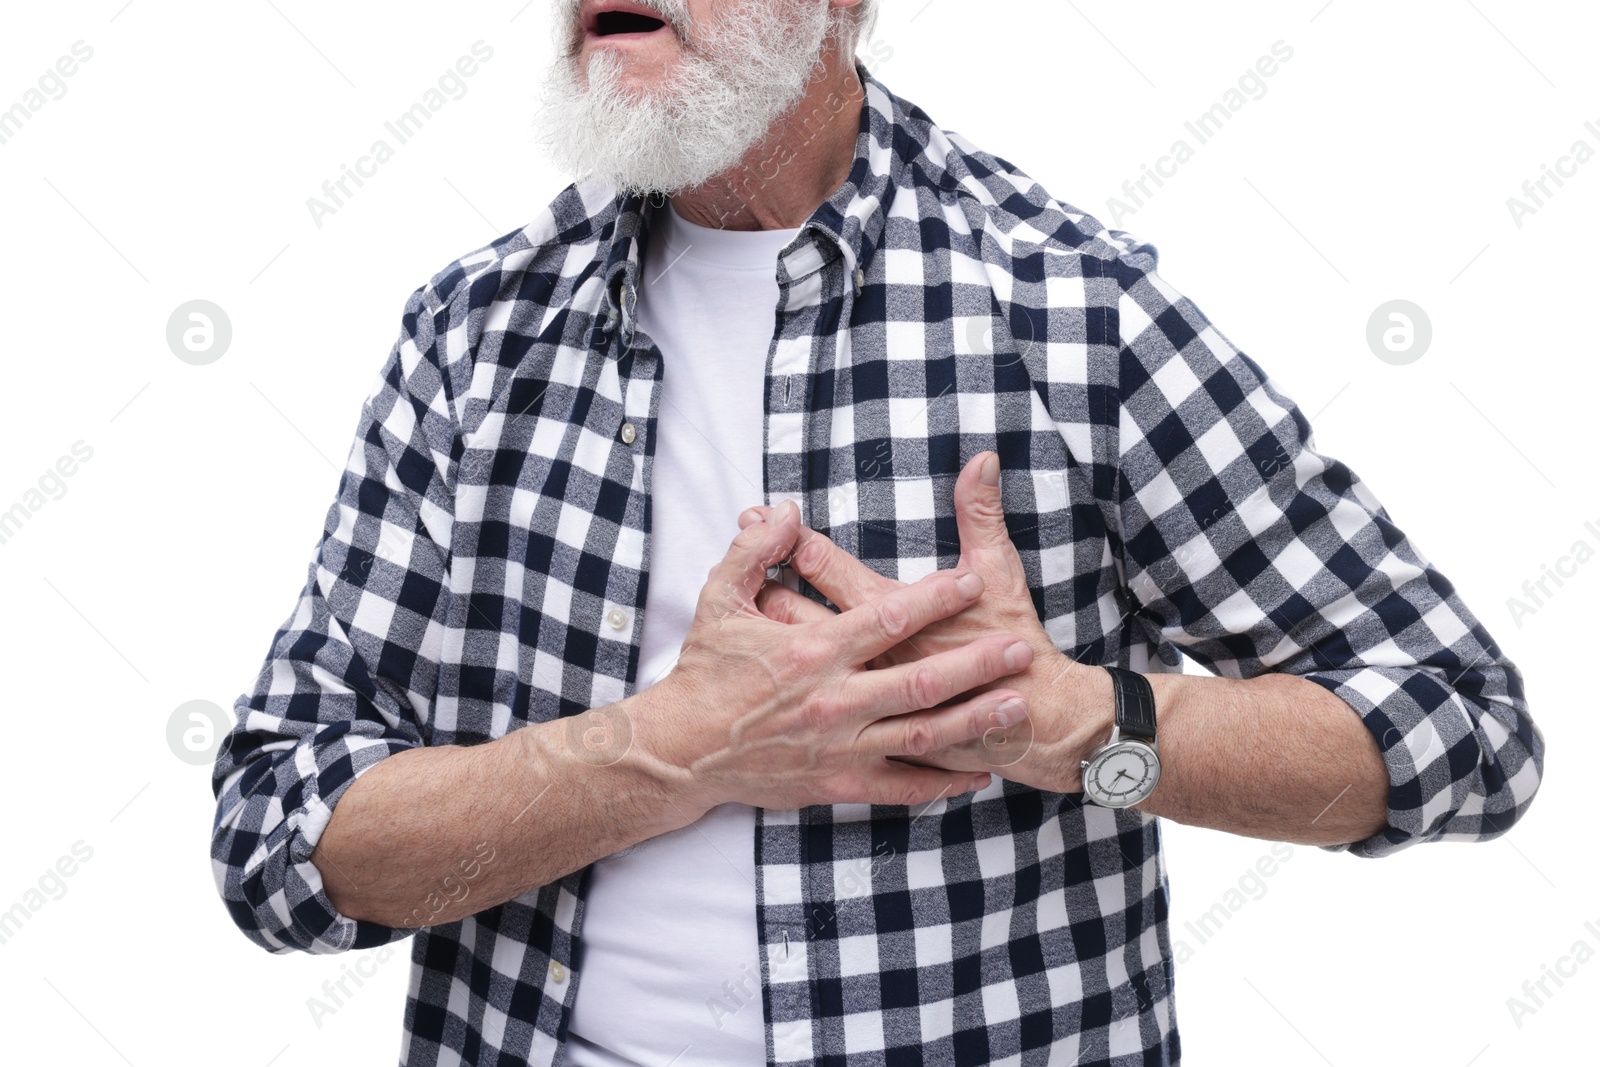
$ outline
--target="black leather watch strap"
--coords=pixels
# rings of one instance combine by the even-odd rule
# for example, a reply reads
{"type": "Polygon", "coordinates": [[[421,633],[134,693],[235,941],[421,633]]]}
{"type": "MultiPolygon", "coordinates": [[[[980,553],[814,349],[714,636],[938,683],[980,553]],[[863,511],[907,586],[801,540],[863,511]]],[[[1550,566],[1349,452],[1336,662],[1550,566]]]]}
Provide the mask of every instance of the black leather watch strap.
{"type": "Polygon", "coordinates": [[[1133,734],[1153,741],[1156,736],[1156,710],[1153,690],[1149,682],[1142,674],[1115,666],[1104,666],[1112,678],[1115,697],[1115,724],[1122,734],[1133,734]]]}

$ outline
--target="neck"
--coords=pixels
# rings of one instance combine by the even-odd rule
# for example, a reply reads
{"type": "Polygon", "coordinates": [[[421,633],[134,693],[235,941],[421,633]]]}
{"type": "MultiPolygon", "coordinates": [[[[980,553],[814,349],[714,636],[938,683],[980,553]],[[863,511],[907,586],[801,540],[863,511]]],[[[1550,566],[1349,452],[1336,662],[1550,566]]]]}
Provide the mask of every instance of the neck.
{"type": "Polygon", "coordinates": [[[672,205],[683,218],[703,226],[735,230],[789,229],[798,227],[847,180],[853,163],[865,91],[854,67],[853,42],[830,36],[825,46],[824,61],[802,97],[735,166],[700,185],[671,197],[672,205]]]}

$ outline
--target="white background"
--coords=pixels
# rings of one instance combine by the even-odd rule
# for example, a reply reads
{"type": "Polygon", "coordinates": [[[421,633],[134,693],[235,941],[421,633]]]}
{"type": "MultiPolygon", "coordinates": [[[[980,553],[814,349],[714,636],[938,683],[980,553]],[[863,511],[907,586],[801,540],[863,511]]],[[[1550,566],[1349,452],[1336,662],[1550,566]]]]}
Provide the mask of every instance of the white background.
{"type": "MultiPolygon", "coordinates": [[[[215,894],[209,865],[210,769],[180,761],[166,740],[173,710],[197,698],[228,708],[247,687],[301,587],[365,395],[397,334],[405,296],[454,257],[528,221],[568,180],[544,162],[527,123],[549,49],[543,3],[331,5],[291,0],[8,5],[0,41],[0,108],[9,107],[79,39],[95,54],[0,152],[6,364],[0,510],[12,506],[80,439],[94,454],[0,551],[7,688],[0,912],[18,902],[80,840],[93,855],[0,951],[0,1031],[10,1064],[378,1064],[395,1062],[408,964],[405,944],[334,1014],[314,1022],[306,1004],[354,958],[270,957],[236,933],[215,894]],[[495,55],[418,136],[319,229],[305,203],[481,38],[495,55]],[[197,297],[217,302],[233,321],[232,348],[208,367],[179,362],[164,340],[169,314],[197,297]]],[[[1506,1002],[1582,939],[1600,951],[1589,803],[1597,739],[1589,684],[1600,560],[1586,563],[1537,612],[1515,621],[1506,603],[1581,538],[1600,548],[1594,468],[1594,243],[1600,218],[1600,159],[1589,164],[1518,227],[1505,202],[1600,121],[1589,4],[1332,1],[1227,4],[886,0],[877,75],[938,121],[1035,176],[1052,194],[1109,221],[1107,202],[1281,39],[1294,56],[1195,158],[1120,226],[1158,245],[1163,271],[1313,419],[1318,447],[1358,472],[1519,665],[1550,751],[1543,793],[1510,837],[1484,845],[1432,845],[1377,862],[1301,848],[1203,945],[1186,930],[1269,852],[1268,843],[1164,824],[1173,890],[1172,933],[1195,953],[1177,972],[1177,1008],[1188,1065],[1512,1065],[1590,1057],[1600,961],[1586,964],[1518,1027],[1506,1002]],[[1433,346],[1409,366],[1380,362],[1365,342],[1368,315],[1394,297],[1417,302],[1433,320],[1433,346]]]]}

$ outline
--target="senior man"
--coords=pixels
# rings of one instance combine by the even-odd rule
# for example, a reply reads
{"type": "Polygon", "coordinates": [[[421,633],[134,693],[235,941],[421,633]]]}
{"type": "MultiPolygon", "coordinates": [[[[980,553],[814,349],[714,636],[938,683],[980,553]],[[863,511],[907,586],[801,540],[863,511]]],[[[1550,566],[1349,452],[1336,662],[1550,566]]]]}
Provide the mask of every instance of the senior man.
{"type": "Polygon", "coordinates": [[[626,1065],[1177,1064],[1179,1057],[1160,818],[1375,857],[1424,841],[1489,839],[1508,830],[1535,796],[1544,754],[1515,666],[1348,467],[1316,451],[1300,410],[1156,271],[1155,248],[1103,226],[896,96],[856,57],[873,16],[871,0],[556,0],[561,44],[543,118],[553,148],[581,175],[533,223],[455,261],[411,295],[394,349],[370,395],[307,582],[217,758],[214,868],[234,921],[272,952],[365,949],[414,934],[402,1063],[626,1065]],[[1180,652],[1219,677],[1182,676],[1180,652]]]}

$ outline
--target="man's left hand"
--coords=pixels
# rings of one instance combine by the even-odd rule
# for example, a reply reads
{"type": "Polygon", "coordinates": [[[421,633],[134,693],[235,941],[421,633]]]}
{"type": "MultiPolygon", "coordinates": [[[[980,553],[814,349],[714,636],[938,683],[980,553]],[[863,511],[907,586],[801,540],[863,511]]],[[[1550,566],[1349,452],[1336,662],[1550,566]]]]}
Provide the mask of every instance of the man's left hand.
{"type": "MultiPolygon", "coordinates": [[[[910,662],[999,631],[1021,634],[1029,652],[1018,672],[982,688],[1011,687],[1022,693],[1026,706],[1021,721],[1011,724],[998,721],[982,738],[904,759],[908,762],[956,770],[987,771],[1045,791],[1081,792],[1080,760],[1109,735],[1114,713],[1110,675],[1097,667],[1077,662],[1057,650],[1037,617],[1022,562],[1005,525],[999,485],[1000,463],[995,452],[982,452],[967,463],[955,484],[954,499],[961,563],[977,572],[986,583],[980,599],[964,611],[928,627],[873,662],[874,667],[910,662]]],[[[880,576],[816,531],[805,529],[788,564],[842,611],[876,599],[904,583],[880,576]]],[[[757,598],[757,607],[769,617],[784,622],[806,622],[830,613],[826,607],[776,582],[768,581],[757,598]]],[[[752,508],[739,517],[743,527],[766,509],[752,508]]]]}

